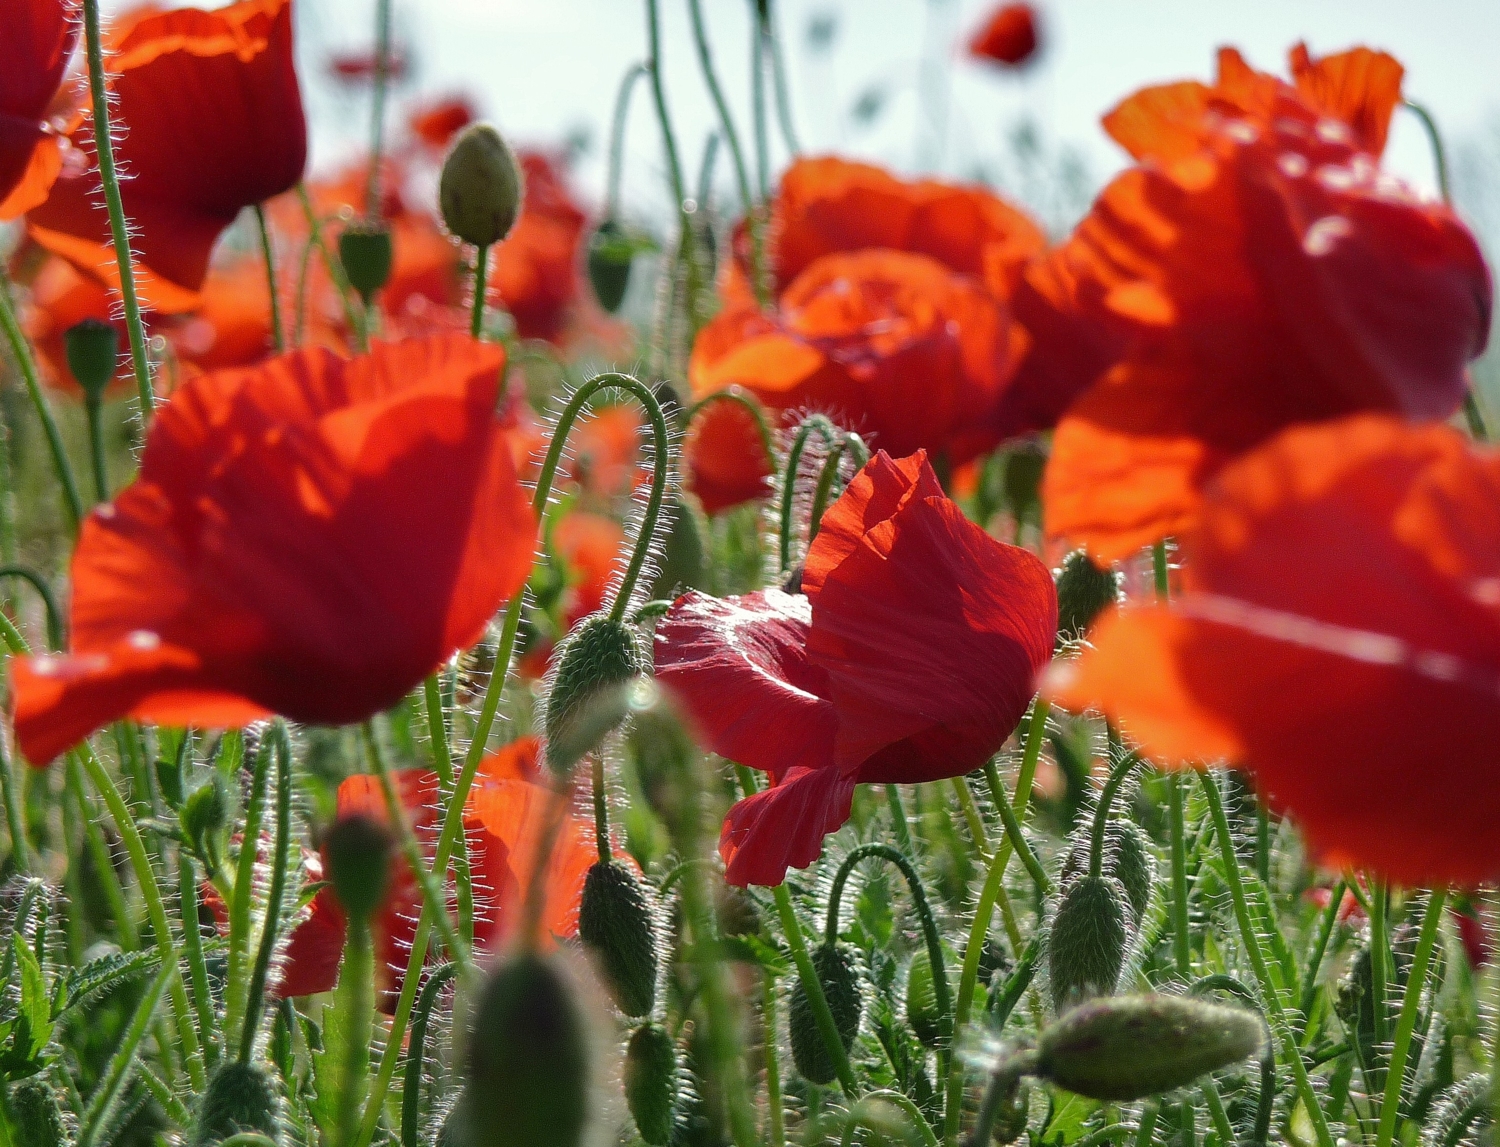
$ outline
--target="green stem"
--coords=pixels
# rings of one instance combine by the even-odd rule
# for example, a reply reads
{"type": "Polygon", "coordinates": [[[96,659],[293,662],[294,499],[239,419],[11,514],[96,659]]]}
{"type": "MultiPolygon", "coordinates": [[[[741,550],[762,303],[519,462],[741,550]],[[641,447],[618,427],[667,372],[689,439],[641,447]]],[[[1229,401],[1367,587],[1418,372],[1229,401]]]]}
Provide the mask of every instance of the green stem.
{"type": "Polygon", "coordinates": [[[240,1027],[245,1013],[248,987],[247,972],[253,906],[255,869],[259,856],[263,811],[267,792],[272,745],[270,736],[261,739],[254,763],[237,861],[233,893],[229,903],[228,951],[225,996],[225,1031],[231,1033],[240,1027]]]}
{"type": "Polygon", "coordinates": [[[273,247],[267,218],[263,204],[255,204],[255,211],[268,283],[271,325],[274,346],[278,354],[285,351],[286,345],[278,291],[273,247]]]}
{"type": "Polygon", "coordinates": [[[1312,1123],[1319,1147],[1334,1147],[1334,1141],[1308,1075],[1304,1061],[1278,992],[1271,978],[1259,937],[1252,920],[1227,818],[1215,778],[1209,772],[1202,772],[1200,778],[1217,838],[1239,930],[1273,1028],[1292,1068],[1298,1093],[1312,1123]]]}
{"type": "Polygon", "coordinates": [[[1426,134],[1432,151],[1436,178],[1442,200],[1447,205],[1452,206],[1451,187],[1446,152],[1439,130],[1433,117],[1424,105],[1409,99],[1403,99],[1403,105],[1418,117],[1426,134]]]}
{"type": "Polygon", "coordinates": [[[1015,810],[1009,802],[999,798],[995,803],[1006,832],[1006,843],[1001,847],[1011,849],[1018,855],[1040,894],[1044,896],[1051,894],[1053,885],[1035,854],[1024,837],[1022,826],[1015,810]]]}
{"type": "Polygon", "coordinates": [[[216,1019],[202,942],[196,876],[192,859],[185,852],[178,854],[179,891],[185,951],[191,978],[193,1001],[200,1030],[202,1034],[207,1065],[212,1068],[218,1056],[219,1048],[216,1032],[216,1019]]]}
{"type": "Polygon", "coordinates": [[[1171,904],[1174,960],[1178,974],[1184,977],[1190,976],[1192,971],[1192,958],[1190,926],[1183,783],[1180,774],[1174,773],[1168,779],[1170,856],[1172,889],[1171,904]]]}
{"type": "Polygon", "coordinates": [[[119,285],[137,387],[142,423],[148,426],[153,415],[154,399],[144,329],[136,289],[129,235],[114,157],[100,26],[99,0],[82,0],[94,140],[120,281],[119,285]]]}
{"type": "Polygon", "coordinates": [[[7,828],[9,832],[11,863],[19,874],[26,875],[31,871],[30,848],[23,807],[20,802],[17,781],[13,768],[13,760],[4,736],[0,734],[0,796],[3,800],[7,828]]]}
{"type": "Polygon", "coordinates": [[[921,1110],[912,1099],[903,1093],[893,1090],[883,1089],[866,1095],[850,1109],[840,1147],[850,1147],[853,1141],[853,1134],[860,1126],[884,1132],[884,1124],[870,1122],[874,1117],[874,1108],[881,1102],[897,1107],[908,1117],[921,1138],[923,1147],[938,1147],[938,1139],[921,1110]]]}
{"type": "Polygon", "coordinates": [[[366,215],[373,219],[380,217],[380,168],[383,150],[384,107],[390,69],[391,15],[391,0],[377,0],[376,13],[376,41],[375,70],[373,79],[370,164],[367,180],[365,201],[366,215]]]}
{"type": "Polygon", "coordinates": [[[795,432],[788,452],[782,480],[782,501],[780,512],[779,545],[780,571],[785,574],[791,566],[791,544],[793,532],[796,484],[799,469],[810,435],[815,431],[821,435],[826,446],[831,447],[840,435],[837,429],[824,415],[813,415],[802,422],[795,432]]]}
{"type": "Polygon", "coordinates": [[[757,188],[761,201],[768,199],[770,158],[765,84],[766,56],[765,48],[770,28],[756,13],[756,2],[752,0],[751,67],[752,119],[757,165],[757,188]]]}
{"type": "MultiPolygon", "coordinates": [[[[452,750],[448,734],[442,687],[437,672],[427,678],[424,684],[424,696],[428,726],[440,788],[446,798],[450,798],[454,787],[452,750]]],[[[455,842],[454,866],[459,918],[459,929],[464,941],[472,947],[474,935],[474,904],[471,872],[468,860],[466,836],[461,833],[455,842]]]]}
{"type": "Polygon", "coordinates": [[[341,1081],[337,1100],[336,1135],[333,1142],[337,1147],[348,1147],[357,1141],[360,1097],[365,1089],[374,1012],[373,947],[369,923],[367,919],[350,917],[348,924],[348,937],[340,973],[335,1005],[345,1029],[341,1081]]]}
{"type": "Polygon", "coordinates": [[[792,157],[799,155],[802,149],[798,141],[791,114],[791,103],[782,53],[780,36],[776,34],[770,0],[767,0],[767,24],[775,88],[778,119],[785,146],[792,157]]]}
{"type": "Polygon", "coordinates": [[[834,1066],[843,1092],[852,1099],[858,1094],[858,1084],[810,956],[788,892],[784,882],[772,890],[785,936],[796,966],[801,984],[812,1009],[815,1021],[834,1066]]]}
{"type": "Polygon", "coordinates": [[[69,752],[65,769],[65,784],[79,810],[82,820],[84,842],[118,928],[122,947],[130,952],[141,949],[141,939],[122,884],[116,871],[113,858],[96,819],[90,815],[89,803],[84,788],[83,777],[76,753],[69,752]]]}
{"type": "Polygon", "coordinates": [[[474,268],[474,279],[470,329],[471,337],[477,340],[482,338],[483,332],[487,286],[487,270],[490,247],[487,245],[477,247],[474,268]]]}
{"type": "Polygon", "coordinates": [[[770,1147],[786,1147],[785,1120],[779,1069],[777,1030],[777,992],[775,980],[769,972],[762,972],[762,1025],[766,1034],[763,1051],[765,1062],[766,1096],[770,1147]]]}
{"type": "Polygon", "coordinates": [[[102,401],[96,394],[87,394],[84,403],[89,435],[91,461],[95,484],[97,502],[103,503],[109,501],[109,485],[103,441],[102,424],[102,401]]]}
{"type": "Polygon", "coordinates": [[[1142,1112],[1140,1123],[1137,1130],[1135,1140],[1136,1147],[1149,1147],[1153,1141],[1155,1128],[1160,1112],[1159,1102],[1155,1100],[1148,1100],[1142,1112]]]}
{"type": "Polygon", "coordinates": [[[592,791],[596,841],[600,863],[609,863],[612,859],[612,854],[609,830],[608,799],[603,754],[597,751],[591,754],[592,791]]]}
{"type": "Polygon", "coordinates": [[[685,244],[690,231],[690,223],[685,210],[685,185],[674,132],[670,121],[661,74],[661,46],[659,12],[659,0],[647,0],[648,35],[650,56],[648,62],[652,83],[654,102],[663,137],[663,144],[666,154],[670,182],[685,244]]]}
{"type": "Polygon", "coordinates": [[[764,408],[749,393],[736,389],[721,390],[711,393],[698,400],[687,409],[685,424],[689,426],[700,412],[711,403],[722,401],[736,403],[746,410],[753,419],[758,435],[767,457],[774,465],[775,451],[771,432],[766,421],[764,408]]]}
{"type": "Polygon", "coordinates": [[[269,736],[273,741],[278,766],[276,835],[273,843],[272,868],[260,941],[247,992],[239,1053],[240,1062],[249,1063],[253,1054],[259,1027],[265,988],[278,939],[281,917],[284,910],[285,892],[290,853],[296,845],[292,829],[292,749],[286,725],[278,719],[272,726],[269,736]]]}
{"type": "Polygon", "coordinates": [[[628,69],[620,84],[616,99],[612,118],[604,215],[604,220],[615,220],[618,214],[623,165],[623,148],[631,96],[636,81],[651,70],[647,64],[637,62],[628,69]]]}
{"type": "Polygon", "coordinates": [[[1102,876],[1105,839],[1109,815],[1115,798],[1120,788],[1130,775],[1142,762],[1138,753],[1130,753],[1112,769],[1102,790],[1096,807],[1091,836],[1089,866],[1089,876],[1096,878],[1102,876]]]}
{"type": "Polygon", "coordinates": [[[913,851],[908,818],[898,786],[894,784],[887,784],[884,789],[892,819],[893,828],[899,845],[903,851],[909,853],[913,851]]]}
{"type": "Polygon", "coordinates": [[[323,234],[322,225],[315,212],[305,183],[300,181],[296,189],[310,236],[310,242],[314,244],[326,269],[338,292],[347,325],[358,337],[362,337],[363,321],[354,305],[352,289],[341,263],[330,249],[323,234]]]}
{"type": "Polygon", "coordinates": [[[82,1118],[82,1128],[78,1137],[78,1147],[90,1147],[95,1136],[111,1114],[135,1061],[167,985],[177,977],[176,965],[164,965],[138,1004],[123,1038],[111,1058],[104,1076],[90,1097],[88,1107],[82,1118]]]}
{"type": "Polygon", "coordinates": [[[808,537],[810,546],[820,530],[822,517],[832,492],[833,485],[838,480],[840,465],[847,447],[844,439],[840,438],[833,446],[825,459],[814,493],[809,515],[808,537]]]}
{"type": "Polygon", "coordinates": [[[1347,884],[1341,878],[1334,887],[1329,902],[1321,916],[1315,942],[1303,978],[1303,994],[1300,1003],[1300,1012],[1305,1017],[1310,1017],[1318,988],[1317,978],[1321,965],[1337,923],[1339,913],[1347,884]]]}
{"type": "Polygon", "coordinates": [[[990,844],[987,831],[967,779],[963,777],[952,777],[951,782],[952,788],[968,827],[971,838],[982,864],[987,865],[991,855],[990,844]]]}
{"type": "Polygon", "coordinates": [[[1389,1009],[1390,961],[1389,936],[1386,921],[1386,911],[1388,900],[1388,887],[1382,880],[1370,878],[1369,915],[1372,990],[1373,1038],[1377,1046],[1384,1045],[1389,1037],[1389,1009]]]}
{"type": "Polygon", "coordinates": [[[421,1087],[425,1071],[427,1032],[439,991],[455,974],[458,965],[450,962],[435,969],[424,986],[415,1012],[405,1066],[402,1098],[401,1147],[423,1147],[420,1132],[421,1087]]]}
{"type": "Polygon", "coordinates": [[[61,651],[64,645],[62,614],[55,595],[45,578],[38,572],[28,567],[15,564],[0,566],[0,579],[14,577],[22,579],[32,586],[42,600],[46,616],[49,648],[54,651],[61,651]]]}
{"type": "Polygon", "coordinates": [[[1424,915],[1407,983],[1386,1079],[1376,1147],[1391,1147],[1394,1138],[1400,1099],[1404,1086],[1407,1060],[1423,993],[1426,989],[1428,969],[1437,937],[1447,895],[1447,889],[1436,889],[1431,892],[1424,915]]]}
{"type": "Polygon", "coordinates": [[[55,468],[64,493],[64,506],[72,530],[76,532],[82,520],[84,511],[76,480],[55,419],[42,388],[35,361],[15,313],[7,279],[0,268],[0,325],[4,330],[14,359],[34,408],[42,425],[55,468]]]}

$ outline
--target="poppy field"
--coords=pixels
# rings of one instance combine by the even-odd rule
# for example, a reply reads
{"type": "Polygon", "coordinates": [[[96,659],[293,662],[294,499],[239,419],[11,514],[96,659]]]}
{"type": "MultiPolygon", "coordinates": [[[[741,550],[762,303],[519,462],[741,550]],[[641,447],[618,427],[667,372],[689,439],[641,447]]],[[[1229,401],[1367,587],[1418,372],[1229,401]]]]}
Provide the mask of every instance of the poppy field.
{"type": "MultiPolygon", "coordinates": [[[[79,0],[0,0],[0,1140],[0,1147],[782,1147],[820,1143],[1053,1147],[1494,1147],[1500,1103],[1500,985],[1491,938],[1500,861],[1500,461],[1475,369],[1490,340],[1493,278],[1475,231],[1451,201],[1444,133],[1400,60],[1378,44],[1259,60],[1226,45],[1195,77],[1163,76],[1099,111],[1121,166],[1069,208],[1067,171],[1043,195],[804,147],[775,0],[722,0],[638,0],[641,51],[602,113],[603,196],[579,190],[580,142],[516,140],[465,96],[421,89],[389,0],[369,3],[368,50],[339,51],[314,78],[296,49],[308,0],[235,0],[211,10],[79,0]],[[363,142],[334,163],[309,127],[315,79],[336,85],[363,142]],[[1440,194],[1422,194],[1382,161],[1397,122],[1429,143],[1440,194]],[[622,191],[645,138],[652,147],[656,213],[622,191]],[[728,57],[749,59],[750,99],[725,94],[728,57]],[[690,95],[713,119],[705,140],[678,129],[690,95]],[[663,82],[669,53],[689,55],[698,88],[663,82]]],[[[1000,2],[944,51],[996,84],[1027,85],[1050,47],[1045,6],[1000,2]]]]}

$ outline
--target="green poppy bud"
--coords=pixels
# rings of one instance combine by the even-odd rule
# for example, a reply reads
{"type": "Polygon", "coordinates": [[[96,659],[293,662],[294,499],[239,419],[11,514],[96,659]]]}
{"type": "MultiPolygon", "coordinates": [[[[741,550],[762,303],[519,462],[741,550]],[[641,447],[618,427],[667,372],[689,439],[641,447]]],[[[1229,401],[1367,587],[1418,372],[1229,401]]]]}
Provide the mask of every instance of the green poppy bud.
{"type": "Polygon", "coordinates": [[[1118,881],[1110,877],[1081,876],[1063,895],[1052,922],[1048,946],[1049,980],[1054,1006],[1059,1012],[1083,999],[1113,993],[1122,971],[1129,938],[1126,895],[1118,881]]]}
{"type": "Polygon", "coordinates": [[[1125,893],[1135,927],[1139,928],[1149,905],[1156,878],[1156,865],[1143,830],[1132,820],[1111,821],[1106,837],[1107,865],[1109,871],[1120,883],[1125,893]]]}
{"type": "Polygon", "coordinates": [[[279,1094],[273,1075],[258,1065],[229,1060],[221,1063],[210,1077],[200,1102],[189,1140],[190,1147],[209,1147],[239,1133],[252,1131],[276,1140],[279,1133],[279,1094]]]}
{"type": "Polygon", "coordinates": [[[350,284],[359,294],[367,307],[375,292],[384,287],[389,280],[394,258],[392,233],[388,225],[378,218],[351,222],[339,235],[339,258],[350,284]]]}
{"type": "Polygon", "coordinates": [[[648,1022],[635,1031],[628,1043],[623,1071],[624,1090],[628,1106],[642,1140],[653,1147],[665,1147],[670,1143],[677,1116],[679,1093],[677,1050],[674,1041],[661,1025],[648,1022]]]}
{"type": "Polygon", "coordinates": [[[327,876],[342,907],[353,919],[368,920],[380,909],[389,887],[393,841],[385,825],[365,815],[355,814],[339,818],[325,833],[322,846],[327,876]]]}
{"type": "Polygon", "coordinates": [[[573,988],[555,961],[530,952],[520,952],[496,965],[483,988],[474,1013],[467,1049],[466,1082],[459,1124],[464,1147],[576,1147],[582,1141],[590,1110],[588,1024],[573,988]]]}
{"type": "Polygon", "coordinates": [[[1119,601],[1122,578],[1113,567],[1101,568],[1094,563],[1085,551],[1077,550],[1067,555],[1057,577],[1058,613],[1058,633],[1061,640],[1080,638],[1085,635],[1099,614],[1119,601]]]}
{"type": "Polygon", "coordinates": [[[1200,1076],[1261,1052],[1265,1036],[1263,1020],[1251,1011],[1214,1004],[1192,998],[1157,995],[1137,995],[1095,1000],[1078,1006],[1042,1032],[1038,1039],[1036,1074],[1078,1094],[1101,1101],[1127,1102],[1186,1086],[1200,1076]]]}
{"type": "Polygon", "coordinates": [[[758,936],[762,933],[763,926],[758,906],[747,890],[732,885],[720,884],[716,892],[716,907],[719,930],[722,935],[729,937],[758,936]]]}
{"type": "Polygon", "coordinates": [[[928,951],[924,945],[913,957],[908,970],[905,1004],[908,1022],[913,1032],[921,1043],[930,1048],[936,1048],[941,1040],[940,1017],[933,970],[928,951]]]}
{"type": "Polygon", "coordinates": [[[634,246],[619,224],[611,219],[603,222],[591,238],[588,255],[588,273],[595,295],[603,309],[610,314],[616,313],[621,305],[627,290],[634,256],[634,246]]]}
{"type": "MultiPolygon", "coordinates": [[[[853,953],[845,945],[823,944],[812,952],[812,962],[840,1039],[846,1051],[852,1046],[862,1018],[863,1003],[853,953]]],[[[813,1013],[812,1005],[799,978],[791,991],[789,1003],[789,1034],[794,1063],[801,1074],[810,1082],[826,1085],[836,1081],[837,1072],[813,1013]]]]}
{"type": "Polygon", "coordinates": [[[618,1007],[626,1016],[644,1016],[650,1014],[655,1001],[658,964],[657,937],[653,910],[645,886],[631,869],[613,861],[596,863],[588,870],[580,903],[579,934],[582,943],[597,957],[603,976],[618,1007]]]}
{"type": "Polygon", "coordinates": [[[543,724],[546,740],[547,765],[558,775],[566,775],[580,758],[597,748],[607,734],[624,721],[624,705],[612,705],[608,695],[645,671],[648,665],[635,629],[602,613],[583,619],[566,637],[557,654],[557,667],[547,701],[543,724]]]}
{"type": "Polygon", "coordinates": [[[69,1142],[57,1092],[45,1078],[34,1076],[13,1083],[3,1097],[14,1147],[64,1147],[69,1142]]]}
{"type": "Polygon", "coordinates": [[[86,318],[64,331],[64,347],[70,371],[90,402],[100,401],[106,388],[114,376],[118,359],[118,335],[112,324],[93,318],[86,318]]]}
{"type": "Polygon", "coordinates": [[[508,144],[494,128],[486,124],[472,124],[457,137],[445,160],[440,177],[439,200],[442,217],[449,231],[460,239],[477,247],[487,247],[503,239],[511,230],[519,214],[523,192],[523,177],[516,159],[508,144]]]}

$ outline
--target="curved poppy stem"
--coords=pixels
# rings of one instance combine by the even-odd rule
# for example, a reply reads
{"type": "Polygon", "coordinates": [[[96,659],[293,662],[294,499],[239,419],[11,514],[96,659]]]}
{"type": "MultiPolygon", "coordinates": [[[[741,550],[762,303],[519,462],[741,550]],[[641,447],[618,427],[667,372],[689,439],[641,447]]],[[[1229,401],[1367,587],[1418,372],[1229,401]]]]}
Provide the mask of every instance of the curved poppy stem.
{"type": "Polygon", "coordinates": [[[651,70],[646,63],[637,62],[629,68],[620,83],[613,111],[608,162],[604,219],[613,220],[618,212],[623,166],[623,152],[625,133],[632,92],[637,80],[651,70]]]}
{"type": "Polygon", "coordinates": [[[254,209],[256,215],[269,292],[271,325],[274,345],[277,353],[283,353],[286,347],[277,281],[273,247],[267,218],[263,204],[257,203],[254,209]]]}
{"type": "MultiPolygon", "coordinates": [[[[322,224],[315,212],[305,182],[299,181],[296,188],[310,236],[309,242],[315,246],[338,293],[347,324],[357,337],[362,337],[363,319],[352,302],[352,289],[341,263],[332,253],[323,234],[322,224]]],[[[300,342],[305,306],[305,291],[299,288],[298,321],[300,342]]]]}
{"type": "Polygon", "coordinates": [[[751,0],[751,16],[753,24],[751,39],[751,79],[753,132],[756,152],[757,193],[763,202],[768,196],[770,162],[767,107],[765,85],[766,59],[766,42],[769,35],[768,24],[762,19],[755,0],[751,0]]]}
{"type": "Polygon", "coordinates": [[[379,218],[380,194],[380,168],[383,149],[384,107],[390,69],[391,15],[391,0],[377,0],[376,13],[376,42],[375,69],[373,78],[370,167],[367,175],[365,213],[372,218],[379,218]]]}
{"type": "Polygon", "coordinates": [[[685,187],[677,145],[666,102],[660,67],[661,53],[659,0],[647,0],[648,35],[650,55],[647,63],[651,76],[654,102],[663,137],[663,144],[666,154],[669,177],[682,232],[685,236],[691,230],[685,207],[685,187]]]}
{"type": "Polygon", "coordinates": [[[884,1131],[883,1123],[872,1122],[873,1117],[872,1106],[877,1103],[886,1103],[901,1110],[911,1122],[921,1139],[923,1147],[938,1147],[938,1138],[919,1107],[904,1093],[888,1089],[881,1089],[867,1094],[850,1108],[839,1147],[851,1147],[855,1130],[862,1128],[884,1131]]]}
{"type": "Polygon", "coordinates": [[[748,393],[736,387],[713,392],[701,398],[688,407],[685,418],[686,424],[690,427],[694,419],[708,406],[716,402],[730,402],[738,405],[748,412],[755,424],[758,436],[769,460],[775,462],[775,453],[772,435],[766,420],[764,407],[748,393]]]}
{"type": "Polygon", "coordinates": [[[240,1063],[249,1063],[254,1050],[269,970],[276,947],[284,899],[290,852],[295,845],[291,821],[292,779],[292,748],[285,723],[278,719],[272,726],[271,735],[278,766],[276,835],[273,844],[272,869],[260,942],[248,989],[239,1054],[240,1063]]]}
{"type": "Polygon", "coordinates": [[[427,1032],[439,992],[454,976],[457,966],[450,962],[439,967],[432,972],[423,988],[416,1008],[407,1055],[402,1098],[401,1147],[422,1147],[420,1132],[420,1111],[422,1082],[425,1072],[427,1032]]]}
{"type": "Polygon", "coordinates": [[[0,566],[0,579],[14,577],[24,580],[34,588],[43,603],[47,621],[47,628],[49,644],[52,650],[59,651],[64,648],[64,635],[61,611],[55,596],[47,582],[37,571],[22,565],[0,566]]]}
{"type": "Polygon", "coordinates": [[[780,571],[785,574],[790,566],[797,473],[810,436],[815,431],[821,435],[826,446],[831,448],[840,436],[840,432],[825,415],[813,415],[802,422],[797,428],[787,454],[782,485],[782,501],[780,513],[779,550],[780,571]]]}
{"type": "Polygon", "coordinates": [[[1119,790],[1132,772],[1144,762],[1138,752],[1131,752],[1112,769],[1099,796],[1092,827],[1089,863],[1089,876],[1096,879],[1102,875],[1105,838],[1111,808],[1119,790]]]}
{"type": "Polygon", "coordinates": [[[790,97],[782,53],[780,36],[776,34],[770,0],[767,0],[767,27],[774,81],[778,119],[785,146],[792,157],[799,156],[802,150],[796,134],[792,118],[790,97]]]}
{"type": "Polygon", "coordinates": [[[858,1094],[858,1084],[809,953],[784,881],[772,890],[788,946],[791,951],[801,984],[808,998],[815,1021],[844,1093],[852,1099],[858,1094]]]}
{"type": "Polygon", "coordinates": [[[153,414],[154,399],[143,324],[136,289],[128,230],[114,157],[105,76],[98,0],[82,0],[94,139],[102,185],[109,217],[119,277],[119,284],[143,424],[148,426],[153,414]]]}

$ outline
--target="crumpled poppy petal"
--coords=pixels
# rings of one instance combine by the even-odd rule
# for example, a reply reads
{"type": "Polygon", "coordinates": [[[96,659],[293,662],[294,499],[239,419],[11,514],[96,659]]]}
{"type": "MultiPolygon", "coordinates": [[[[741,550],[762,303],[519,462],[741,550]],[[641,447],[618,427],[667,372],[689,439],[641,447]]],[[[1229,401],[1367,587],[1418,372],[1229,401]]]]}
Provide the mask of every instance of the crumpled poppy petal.
{"type": "Polygon", "coordinates": [[[1311,57],[1304,43],[1299,43],[1291,49],[1289,59],[1290,69],[1296,89],[1315,107],[1349,125],[1359,147],[1378,158],[1383,154],[1393,112],[1402,99],[1403,67],[1395,58],[1384,52],[1359,47],[1317,59],[1311,57]]]}
{"type": "Polygon", "coordinates": [[[725,882],[742,888],[750,884],[773,887],[782,883],[788,868],[805,868],[821,855],[824,837],[844,824],[850,815],[855,779],[833,768],[795,768],[791,770],[771,787],[737,802],[726,816],[720,838],[720,853],[725,863],[725,882]]]}

